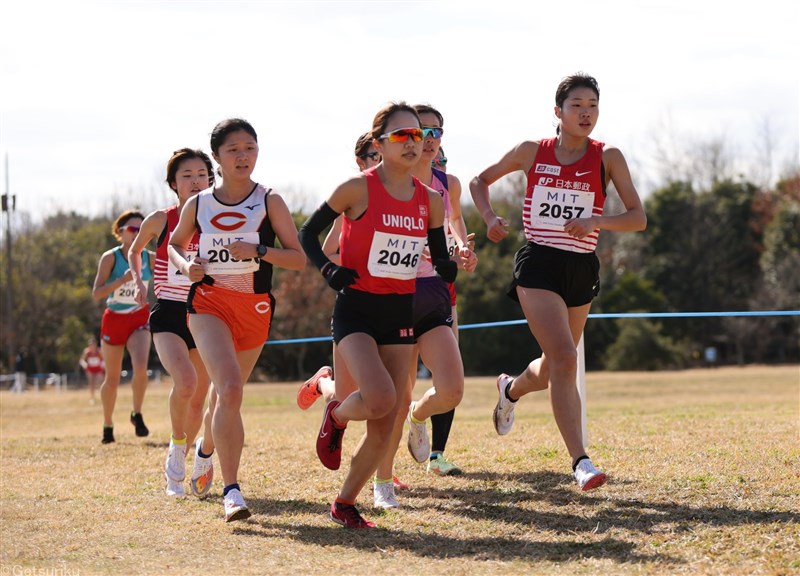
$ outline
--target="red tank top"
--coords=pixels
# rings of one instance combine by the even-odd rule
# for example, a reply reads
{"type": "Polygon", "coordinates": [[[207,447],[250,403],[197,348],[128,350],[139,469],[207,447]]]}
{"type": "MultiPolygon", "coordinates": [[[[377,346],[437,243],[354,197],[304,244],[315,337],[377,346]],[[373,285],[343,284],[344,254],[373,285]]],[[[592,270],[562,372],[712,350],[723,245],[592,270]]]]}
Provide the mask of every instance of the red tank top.
{"type": "MultiPolygon", "coordinates": [[[[177,205],[166,209],[167,223],[158,241],[153,275],[154,285],[154,292],[157,298],[185,302],[192,282],[180,273],[176,267],[169,260],[167,249],[171,234],[177,226],[180,214],[177,205]]],[[[199,244],[199,236],[196,231],[187,249],[187,256],[190,260],[196,256],[199,244]]]]}
{"type": "Polygon", "coordinates": [[[414,197],[406,201],[395,199],[386,190],[374,168],[364,172],[368,190],[368,208],[356,221],[344,216],[340,241],[340,252],[342,265],[356,270],[360,276],[350,288],[376,294],[408,294],[415,292],[417,268],[427,236],[427,224],[430,210],[428,192],[425,186],[414,177],[414,197]]]}
{"type": "Polygon", "coordinates": [[[587,150],[581,159],[571,165],[561,165],[556,158],[555,149],[556,138],[541,140],[533,165],[527,175],[526,195],[523,208],[523,223],[527,240],[537,244],[550,246],[571,252],[588,253],[595,251],[599,234],[598,228],[583,239],[577,239],[564,232],[564,222],[574,218],[598,216],[602,215],[605,199],[602,165],[603,143],[589,139],[587,150]]]}

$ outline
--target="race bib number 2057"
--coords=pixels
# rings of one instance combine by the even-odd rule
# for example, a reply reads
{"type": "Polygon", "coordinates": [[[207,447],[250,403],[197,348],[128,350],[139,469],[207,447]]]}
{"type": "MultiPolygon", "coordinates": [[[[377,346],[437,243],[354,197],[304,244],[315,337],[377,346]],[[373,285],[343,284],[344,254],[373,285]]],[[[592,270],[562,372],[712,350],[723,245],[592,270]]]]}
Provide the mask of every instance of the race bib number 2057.
{"type": "Polygon", "coordinates": [[[557,230],[563,230],[566,221],[577,218],[587,218],[592,216],[594,194],[590,192],[563,189],[536,185],[533,190],[531,201],[531,223],[533,227],[538,228],[557,230]]]}

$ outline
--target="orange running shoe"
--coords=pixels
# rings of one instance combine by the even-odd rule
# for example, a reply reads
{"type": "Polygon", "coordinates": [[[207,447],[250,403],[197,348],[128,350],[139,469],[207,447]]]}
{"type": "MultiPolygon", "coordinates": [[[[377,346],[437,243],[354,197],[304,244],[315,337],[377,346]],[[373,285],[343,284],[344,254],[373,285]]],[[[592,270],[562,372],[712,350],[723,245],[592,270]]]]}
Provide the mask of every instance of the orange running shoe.
{"type": "Polygon", "coordinates": [[[332,368],[329,366],[323,366],[309,379],[302,384],[297,394],[297,403],[300,409],[307,410],[321,395],[318,385],[320,379],[324,377],[332,378],[332,368]]]}

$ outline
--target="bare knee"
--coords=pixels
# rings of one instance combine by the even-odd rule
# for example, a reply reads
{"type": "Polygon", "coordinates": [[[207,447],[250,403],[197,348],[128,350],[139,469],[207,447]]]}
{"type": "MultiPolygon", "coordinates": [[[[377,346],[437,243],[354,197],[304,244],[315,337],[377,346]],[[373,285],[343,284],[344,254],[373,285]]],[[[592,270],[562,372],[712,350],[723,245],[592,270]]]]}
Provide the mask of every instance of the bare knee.
{"type": "Polygon", "coordinates": [[[577,373],[577,362],[578,358],[577,351],[574,347],[569,347],[565,346],[554,352],[551,352],[548,356],[549,372],[551,381],[567,378],[574,378],[577,373]]]}
{"type": "Polygon", "coordinates": [[[397,398],[396,391],[392,388],[388,388],[379,392],[372,393],[365,397],[362,395],[367,420],[376,420],[382,418],[391,412],[394,408],[397,398]]]}
{"type": "Polygon", "coordinates": [[[241,406],[243,398],[243,387],[241,383],[237,382],[224,385],[217,385],[217,407],[222,409],[235,408],[237,409],[241,406]]]}

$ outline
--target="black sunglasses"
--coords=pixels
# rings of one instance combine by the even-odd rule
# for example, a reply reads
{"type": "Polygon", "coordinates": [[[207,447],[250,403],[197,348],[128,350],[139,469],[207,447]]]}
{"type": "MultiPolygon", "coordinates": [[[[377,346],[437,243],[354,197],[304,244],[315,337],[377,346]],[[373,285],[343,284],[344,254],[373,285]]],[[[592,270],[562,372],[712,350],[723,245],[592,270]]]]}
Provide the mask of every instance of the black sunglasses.
{"type": "Polygon", "coordinates": [[[376,151],[371,151],[373,152],[366,153],[359,156],[362,160],[366,160],[368,158],[374,161],[379,161],[381,158],[380,153],[376,151]]]}

